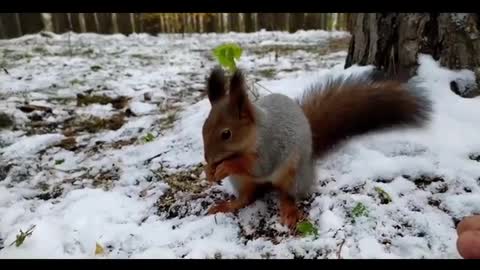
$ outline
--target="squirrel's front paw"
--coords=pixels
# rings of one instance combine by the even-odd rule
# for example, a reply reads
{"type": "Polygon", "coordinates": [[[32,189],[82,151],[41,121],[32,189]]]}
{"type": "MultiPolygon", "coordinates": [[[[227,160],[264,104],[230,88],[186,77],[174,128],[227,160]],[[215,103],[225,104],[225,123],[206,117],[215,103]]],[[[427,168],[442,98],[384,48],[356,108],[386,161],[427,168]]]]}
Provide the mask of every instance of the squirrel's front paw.
{"type": "Polygon", "coordinates": [[[226,165],[225,166],[225,162],[222,162],[222,163],[218,165],[214,173],[214,180],[218,182],[229,176],[230,173],[229,172],[226,165]]]}
{"type": "Polygon", "coordinates": [[[300,215],[297,210],[290,209],[289,211],[282,211],[281,216],[281,223],[291,229],[295,228],[295,227],[297,223],[300,219],[300,215]]]}
{"type": "Polygon", "coordinates": [[[297,223],[302,219],[302,213],[294,203],[290,201],[283,201],[281,205],[280,206],[280,223],[284,225],[291,229],[295,228],[297,223]]]}
{"type": "Polygon", "coordinates": [[[210,208],[208,211],[209,216],[210,215],[218,213],[225,213],[232,212],[236,209],[234,209],[229,201],[225,201],[218,203],[210,208]]]}
{"type": "Polygon", "coordinates": [[[204,171],[205,171],[207,181],[212,182],[216,182],[215,179],[215,169],[211,166],[208,164],[205,167],[204,171]]]}

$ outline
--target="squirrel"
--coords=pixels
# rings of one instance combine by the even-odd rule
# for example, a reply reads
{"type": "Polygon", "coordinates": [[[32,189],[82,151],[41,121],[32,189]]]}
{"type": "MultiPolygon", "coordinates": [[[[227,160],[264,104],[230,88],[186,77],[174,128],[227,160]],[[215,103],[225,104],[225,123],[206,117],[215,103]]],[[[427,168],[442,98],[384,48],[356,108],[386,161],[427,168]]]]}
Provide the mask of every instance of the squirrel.
{"type": "Polygon", "coordinates": [[[217,66],[211,72],[207,79],[207,96],[212,107],[202,127],[202,134],[204,146],[205,170],[207,180],[216,183],[229,176],[234,189],[238,192],[236,199],[218,202],[208,210],[208,214],[234,212],[249,205],[257,199],[258,193],[267,190],[277,191],[279,195],[280,223],[292,229],[303,216],[297,205],[298,201],[310,196],[315,180],[315,161],[321,158],[335,146],[354,136],[396,127],[421,127],[431,119],[432,103],[418,83],[389,79],[377,70],[358,76],[351,76],[327,79],[325,83],[317,83],[306,89],[299,98],[293,99],[285,95],[274,93],[265,96],[254,102],[249,99],[243,70],[237,69],[228,81],[222,68],[217,66]]]}

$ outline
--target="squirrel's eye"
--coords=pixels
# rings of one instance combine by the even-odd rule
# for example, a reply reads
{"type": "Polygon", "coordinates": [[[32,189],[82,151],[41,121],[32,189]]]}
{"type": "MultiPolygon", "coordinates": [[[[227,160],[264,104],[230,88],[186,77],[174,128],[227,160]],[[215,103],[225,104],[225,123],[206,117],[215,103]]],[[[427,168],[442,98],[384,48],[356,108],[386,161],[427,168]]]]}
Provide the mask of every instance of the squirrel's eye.
{"type": "Polygon", "coordinates": [[[223,130],[221,134],[221,138],[224,140],[228,140],[231,136],[231,131],[228,129],[224,129],[226,130],[223,130]]]}

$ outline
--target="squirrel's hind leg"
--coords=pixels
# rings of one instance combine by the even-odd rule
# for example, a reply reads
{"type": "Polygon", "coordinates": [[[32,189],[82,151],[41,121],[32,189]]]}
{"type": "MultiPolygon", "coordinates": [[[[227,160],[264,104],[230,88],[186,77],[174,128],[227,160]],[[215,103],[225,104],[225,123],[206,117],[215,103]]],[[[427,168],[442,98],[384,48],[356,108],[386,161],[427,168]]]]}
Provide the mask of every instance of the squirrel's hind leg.
{"type": "Polygon", "coordinates": [[[291,196],[285,193],[281,193],[280,196],[279,204],[280,212],[280,219],[282,224],[290,228],[291,229],[295,228],[296,225],[298,221],[302,219],[302,213],[296,204],[296,203],[295,199],[291,196]]]}
{"type": "Polygon", "coordinates": [[[296,203],[295,192],[294,192],[296,184],[296,179],[299,162],[297,156],[292,156],[292,157],[287,164],[278,174],[274,182],[274,186],[280,195],[279,205],[280,215],[280,220],[282,224],[292,229],[296,226],[297,222],[301,219],[303,215],[296,203]]]}

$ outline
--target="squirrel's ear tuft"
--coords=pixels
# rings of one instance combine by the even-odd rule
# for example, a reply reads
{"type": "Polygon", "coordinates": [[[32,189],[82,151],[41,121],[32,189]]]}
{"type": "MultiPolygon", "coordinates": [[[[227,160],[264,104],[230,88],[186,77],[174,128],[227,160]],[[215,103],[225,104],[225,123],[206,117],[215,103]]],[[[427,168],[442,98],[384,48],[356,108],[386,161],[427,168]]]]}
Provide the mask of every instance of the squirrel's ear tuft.
{"type": "Polygon", "coordinates": [[[245,78],[243,73],[242,70],[238,69],[236,69],[232,76],[230,81],[230,85],[231,91],[239,91],[246,92],[245,78]]]}
{"type": "Polygon", "coordinates": [[[230,82],[230,89],[229,93],[230,97],[230,102],[233,107],[237,111],[240,118],[244,118],[247,117],[253,119],[253,109],[251,104],[248,98],[247,88],[245,80],[243,73],[240,69],[237,69],[232,76],[230,82]]]}
{"type": "Polygon", "coordinates": [[[211,72],[209,77],[207,81],[207,94],[209,99],[212,104],[216,102],[226,94],[226,81],[224,72],[222,68],[218,66],[217,65],[211,72]]]}

